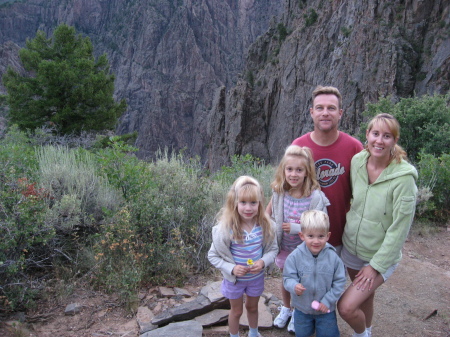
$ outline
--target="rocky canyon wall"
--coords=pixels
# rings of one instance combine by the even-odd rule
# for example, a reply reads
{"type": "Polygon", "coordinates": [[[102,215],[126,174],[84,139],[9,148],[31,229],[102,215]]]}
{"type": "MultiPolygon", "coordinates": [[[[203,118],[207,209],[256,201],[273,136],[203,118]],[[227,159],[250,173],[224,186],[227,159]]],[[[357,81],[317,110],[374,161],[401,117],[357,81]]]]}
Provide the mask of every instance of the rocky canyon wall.
{"type": "Polygon", "coordinates": [[[230,87],[235,84],[239,73],[244,66],[245,56],[250,44],[269,27],[269,22],[286,8],[283,1],[263,0],[107,0],[70,0],[48,1],[44,0],[8,1],[0,0],[0,76],[9,64],[14,67],[19,66],[17,50],[24,46],[27,38],[33,38],[39,28],[50,36],[57,24],[66,23],[75,27],[77,32],[90,37],[97,55],[106,53],[111,64],[111,70],[116,75],[115,94],[118,99],[125,98],[128,105],[127,112],[121,117],[117,130],[119,134],[138,131],[137,145],[140,157],[151,157],[158,148],[180,149],[185,148],[189,154],[205,157],[207,152],[206,125],[207,116],[211,108],[215,89],[220,86],[230,87]]]}
{"type": "Polygon", "coordinates": [[[380,96],[390,96],[394,99],[416,95],[448,92],[450,87],[450,2],[443,0],[281,0],[146,0],[62,0],[56,1],[34,0],[0,0],[0,76],[8,65],[19,67],[17,52],[25,43],[26,38],[33,38],[39,28],[49,35],[57,25],[64,22],[75,27],[78,32],[91,38],[97,55],[106,53],[116,76],[116,98],[126,98],[129,107],[117,126],[117,133],[138,132],[137,145],[141,157],[152,157],[157,148],[186,149],[188,154],[200,155],[210,168],[215,169],[228,162],[231,155],[250,153],[269,162],[276,162],[286,146],[295,138],[312,129],[309,113],[311,91],[319,84],[336,86],[342,91],[344,112],[341,128],[351,133],[356,132],[363,117],[361,113],[368,102],[376,102],[380,96]]]}
{"type": "Polygon", "coordinates": [[[400,97],[449,92],[450,76],[450,1],[385,1],[364,0],[360,1],[288,1],[285,13],[279,23],[273,26],[251,46],[242,78],[237,85],[229,89],[223,87],[217,90],[208,125],[208,134],[211,144],[209,162],[214,169],[227,162],[232,155],[250,153],[269,162],[276,163],[286,147],[297,137],[313,129],[309,112],[312,91],[318,85],[330,85],[338,87],[343,95],[344,114],[341,123],[341,129],[353,133],[357,132],[362,119],[362,112],[368,102],[374,103],[382,96],[391,96],[394,100],[400,97]]]}

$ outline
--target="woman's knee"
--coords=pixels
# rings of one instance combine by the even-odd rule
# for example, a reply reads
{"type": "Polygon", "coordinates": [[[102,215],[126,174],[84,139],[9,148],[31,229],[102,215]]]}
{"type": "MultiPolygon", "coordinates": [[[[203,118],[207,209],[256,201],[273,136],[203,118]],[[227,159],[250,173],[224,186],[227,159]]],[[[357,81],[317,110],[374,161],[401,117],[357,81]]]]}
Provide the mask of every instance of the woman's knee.
{"type": "Polygon", "coordinates": [[[340,298],[342,299],[337,303],[337,308],[340,316],[344,319],[345,319],[354,315],[356,308],[349,303],[349,302],[344,299],[340,298]]]}

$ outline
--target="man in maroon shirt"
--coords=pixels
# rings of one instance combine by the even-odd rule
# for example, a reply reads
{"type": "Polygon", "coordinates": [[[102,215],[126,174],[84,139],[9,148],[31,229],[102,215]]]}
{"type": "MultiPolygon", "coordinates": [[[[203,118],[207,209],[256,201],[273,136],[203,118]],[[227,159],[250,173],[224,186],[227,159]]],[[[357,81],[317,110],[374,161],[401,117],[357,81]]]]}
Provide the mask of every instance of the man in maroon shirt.
{"type": "Polygon", "coordinates": [[[309,147],[312,150],[316,168],[317,178],[321,186],[322,190],[330,201],[331,205],[327,208],[330,220],[330,226],[331,236],[328,242],[336,247],[339,254],[342,247],[342,236],[346,219],[346,214],[350,207],[351,194],[350,175],[350,165],[352,157],[363,149],[363,147],[360,141],[337,129],[343,112],[342,107],[342,97],[338,89],[334,87],[327,87],[319,86],[312,92],[312,108],[310,108],[310,112],[314,125],[314,130],[294,140],[292,144],[309,147]]]}

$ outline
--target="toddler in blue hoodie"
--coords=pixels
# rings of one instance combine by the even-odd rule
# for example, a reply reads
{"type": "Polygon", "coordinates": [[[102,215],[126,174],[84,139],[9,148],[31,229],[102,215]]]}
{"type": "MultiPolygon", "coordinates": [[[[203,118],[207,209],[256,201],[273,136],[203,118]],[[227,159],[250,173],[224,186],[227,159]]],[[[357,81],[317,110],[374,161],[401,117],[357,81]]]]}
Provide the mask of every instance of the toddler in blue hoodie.
{"type": "Polygon", "coordinates": [[[328,215],[322,211],[312,210],[303,212],[301,219],[301,230],[300,237],[303,241],[286,259],[283,272],[283,282],[285,289],[291,293],[294,310],[295,337],[309,337],[315,333],[317,337],[335,337],[340,336],[336,315],[336,303],[344,290],[346,279],[344,265],[333,246],[327,243],[330,236],[328,215]],[[314,309],[311,305],[315,302],[314,309]]]}

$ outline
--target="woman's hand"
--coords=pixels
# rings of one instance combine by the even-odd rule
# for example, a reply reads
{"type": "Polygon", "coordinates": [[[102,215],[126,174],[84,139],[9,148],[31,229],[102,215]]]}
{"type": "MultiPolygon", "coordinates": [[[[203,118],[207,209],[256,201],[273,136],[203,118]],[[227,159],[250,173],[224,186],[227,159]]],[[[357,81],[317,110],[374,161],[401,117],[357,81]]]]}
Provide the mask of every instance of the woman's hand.
{"type": "Polygon", "coordinates": [[[363,291],[368,288],[368,292],[372,290],[373,283],[379,272],[369,265],[367,265],[360,270],[353,281],[352,284],[357,287],[357,290],[359,290],[363,291]]]}

